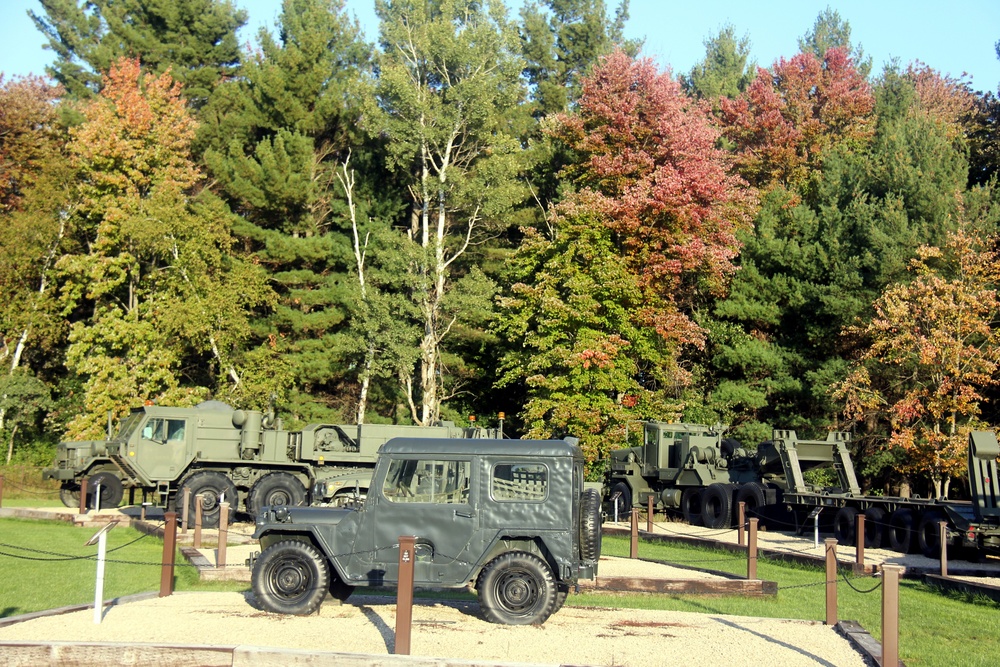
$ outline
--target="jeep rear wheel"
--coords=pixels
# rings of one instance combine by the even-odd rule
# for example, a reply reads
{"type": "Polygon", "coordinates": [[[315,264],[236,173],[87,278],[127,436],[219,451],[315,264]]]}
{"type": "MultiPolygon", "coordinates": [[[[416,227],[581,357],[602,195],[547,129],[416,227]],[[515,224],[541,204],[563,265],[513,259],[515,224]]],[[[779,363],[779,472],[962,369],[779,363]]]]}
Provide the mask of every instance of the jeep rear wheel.
{"type": "Polygon", "coordinates": [[[253,486],[250,492],[248,502],[248,509],[255,517],[264,506],[284,505],[289,506],[300,506],[305,504],[306,492],[305,488],[299,480],[291,474],[283,472],[274,472],[261,477],[253,486]]]}
{"type": "Polygon", "coordinates": [[[486,620],[494,623],[514,625],[541,624],[554,612],[557,601],[557,587],[549,566],[537,556],[524,552],[507,552],[490,562],[479,579],[477,593],[481,609],[486,620]]]}
{"type": "Polygon", "coordinates": [[[312,545],[296,540],[282,540],[268,547],[255,562],[252,577],[252,589],[257,600],[264,610],[276,613],[304,615],[314,612],[322,603],[328,592],[329,569],[325,559],[312,545]]]}
{"type": "Polygon", "coordinates": [[[601,552],[601,496],[595,489],[585,489],[581,496],[580,509],[581,514],[580,527],[580,542],[581,560],[598,562],[601,552]]]}

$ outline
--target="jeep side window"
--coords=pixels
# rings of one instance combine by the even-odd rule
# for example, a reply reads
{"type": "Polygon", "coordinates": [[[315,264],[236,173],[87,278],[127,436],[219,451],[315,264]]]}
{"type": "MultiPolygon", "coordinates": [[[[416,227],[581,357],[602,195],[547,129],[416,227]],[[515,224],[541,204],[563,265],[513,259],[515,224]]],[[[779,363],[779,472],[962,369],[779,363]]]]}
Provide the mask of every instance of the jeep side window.
{"type": "Polygon", "coordinates": [[[471,461],[407,459],[396,459],[391,462],[384,482],[382,492],[386,499],[392,502],[454,504],[468,504],[471,461]]]}
{"type": "Polygon", "coordinates": [[[539,502],[545,500],[547,493],[548,479],[546,466],[539,464],[530,464],[518,463],[516,464],[498,464],[494,466],[491,481],[491,489],[492,497],[498,501],[530,501],[539,502]]]}

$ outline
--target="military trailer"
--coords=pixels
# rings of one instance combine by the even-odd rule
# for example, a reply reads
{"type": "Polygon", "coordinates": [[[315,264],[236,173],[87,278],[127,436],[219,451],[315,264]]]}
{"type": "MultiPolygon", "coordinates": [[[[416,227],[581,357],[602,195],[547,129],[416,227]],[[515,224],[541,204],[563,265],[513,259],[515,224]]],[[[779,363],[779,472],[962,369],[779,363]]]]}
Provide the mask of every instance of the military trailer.
{"type": "Polygon", "coordinates": [[[601,501],[598,491],[584,488],[584,456],[577,444],[568,440],[493,440],[396,438],[382,446],[372,485],[361,507],[352,508],[270,506],[258,514],[254,538],[259,540],[263,552],[250,558],[253,593],[266,611],[288,614],[308,614],[316,610],[328,595],[343,601],[358,586],[395,586],[399,580],[399,537],[415,536],[414,584],[419,587],[476,589],[483,617],[492,622],[507,624],[540,624],[561,607],[571,587],[581,579],[596,578],[601,546],[601,501]]]}
{"type": "Polygon", "coordinates": [[[946,521],[948,545],[977,554],[984,552],[1000,554],[1000,484],[997,480],[997,462],[1000,450],[993,432],[973,432],[969,439],[969,478],[973,502],[863,495],[848,451],[849,432],[830,432],[825,440],[801,440],[793,430],[778,429],[751,454],[736,441],[723,438],[724,428],[693,424],[645,422],[643,445],[613,451],[604,487],[610,513],[623,517],[634,507],[646,507],[652,497],[655,511],[679,511],[687,522],[718,529],[734,526],[736,506],[743,501],[749,516],[775,516],[765,511],[772,507],[786,510],[781,523],[804,530],[806,516],[818,510],[840,543],[854,545],[859,515],[864,515],[865,547],[883,547],[902,552],[918,551],[929,557],[936,557],[940,549],[940,522],[946,521]],[[835,487],[811,484],[805,473],[819,467],[833,468],[839,481],[835,487]]]}
{"type": "Polygon", "coordinates": [[[193,408],[150,406],[134,409],[122,422],[117,433],[104,441],[63,442],[58,445],[55,466],[43,471],[43,478],[61,481],[61,497],[66,506],[79,506],[81,482],[86,477],[89,491],[98,489],[101,507],[118,507],[127,489],[132,497],[137,490],[160,506],[177,510],[186,489],[190,491],[189,523],[194,521],[194,498],[201,494],[204,526],[217,526],[222,502],[229,502],[231,514],[243,509],[254,515],[264,505],[345,504],[363,499],[375,465],[378,448],[391,438],[400,436],[445,438],[472,437],[491,434],[485,429],[457,427],[449,422],[429,427],[367,424],[361,425],[311,424],[298,431],[286,431],[273,411],[236,410],[221,401],[207,401],[193,408]]]}

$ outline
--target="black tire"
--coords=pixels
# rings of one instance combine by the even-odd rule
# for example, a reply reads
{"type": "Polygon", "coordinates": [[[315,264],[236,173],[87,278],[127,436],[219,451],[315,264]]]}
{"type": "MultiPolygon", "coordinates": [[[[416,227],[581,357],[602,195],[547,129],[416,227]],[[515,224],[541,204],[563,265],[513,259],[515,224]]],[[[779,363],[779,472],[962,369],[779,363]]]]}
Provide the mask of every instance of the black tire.
{"type": "Polygon", "coordinates": [[[684,520],[691,525],[701,525],[702,499],[701,501],[703,488],[688,487],[683,490],[681,498],[681,510],[684,520]]]}
{"type": "Polygon", "coordinates": [[[632,497],[630,488],[625,482],[618,482],[613,486],[611,496],[614,497],[616,493],[620,495],[612,503],[612,517],[617,514],[617,521],[625,521],[631,512],[632,506],[632,497]]]}
{"type": "Polygon", "coordinates": [[[255,516],[266,506],[303,506],[306,501],[306,489],[296,477],[286,472],[274,472],[261,477],[253,486],[250,491],[247,506],[248,511],[255,516]]]}
{"type": "Polygon", "coordinates": [[[702,512],[702,521],[706,527],[719,529],[732,527],[733,485],[713,483],[704,490],[701,500],[702,512]]]}
{"type": "Polygon", "coordinates": [[[335,571],[329,571],[329,584],[328,589],[331,597],[342,602],[347,600],[353,592],[355,587],[345,583],[335,571]]]}
{"type": "Polygon", "coordinates": [[[585,561],[592,561],[596,563],[600,558],[602,545],[601,514],[601,498],[599,493],[596,489],[590,488],[584,490],[581,495],[580,508],[581,515],[580,522],[580,543],[581,559],[585,561]]]}
{"type": "Polygon", "coordinates": [[[855,507],[843,507],[837,510],[834,520],[834,535],[839,545],[852,546],[855,544],[856,530],[856,518],[858,511],[855,507]]]}
{"type": "Polygon", "coordinates": [[[939,522],[945,520],[943,515],[940,511],[932,510],[921,515],[916,534],[918,547],[921,553],[927,558],[936,559],[940,558],[940,529],[939,522]]]}
{"type": "Polygon", "coordinates": [[[87,506],[93,509],[94,505],[93,499],[96,488],[100,485],[100,509],[112,508],[116,508],[120,505],[123,498],[124,490],[121,480],[113,473],[107,471],[103,471],[89,476],[87,480],[87,494],[88,492],[87,506]]]}
{"type": "Polygon", "coordinates": [[[222,473],[213,471],[204,471],[193,474],[182,481],[178,488],[177,495],[177,505],[183,512],[183,500],[184,490],[188,488],[191,490],[188,514],[188,528],[193,527],[195,523],[195,511],[198,493],[203,495],[202,506],[202,525],[206,528],[218,528],[221,511],[221,502],[229,502],[229,519],[231,523],[238,503],[238,495],[234,483],[222,473]]]}
{"type": "Polygon", "coordinates": [[[564,605],[569,593],[569,586],[566,584],[558,583],[556,586],[556,600],[552,612],[553,614],[559,611],[564,605]]]}
{"type": "Polygon", "coordinates": [[[723,457],[728,459],[728,458],[732,457],[736,450],[742,448],[742,443],[736,439],[730,438],[724,438],[720,444],[720,451],[723,457]]]}
{"type": "Polygon", "coordinates": [[[479,578],[477,592],[481,610],[485,619],[493,623],[513,625],[541,624],[554,612],[557,601],[557,587],[549,566],[540,558],[530,553],[514,551],[502,554],[488,564],[479,578]]]}
{"type": "Polygon", "coordinates": [[[868,508],[864,512],[865,521],[864,524],[865,536],[864,534],[865,548],[880,549],[884,540],[886,512],[883,508],[873,506],[868,508]]]}
{"type": "Polygon", "coordinates": [[[81,490],[79,486],[74,485],[72,486],[62,486],[59,493],[61,502],[67,507],[79,509],[80,503],[80,496],[81,490]]]}
{"type": "Polygon", "coordinates": [[[742,484],[737,488],[736,495],[736,506],[741,502],[745,503],[745,516],[747,519],[756,517],[759,518],[760,509],[766,505],[766,497],[765,488],[760,484],[756,482],[742,484]]]}
{"type": "Polygon", "coordinates": [[[915,544],[915,519],[914,514],[910,509],[900,508],[892,512],[889,518],[889,526],[885,533],[887,537],[888,545],[891,550],[906,554],[913,551],[915,544]]]}
{"type": "Polygon", "coordinates": [[[269,546],[255,562],[252,574],[252,589],[256,599],[264,610],[275,613],[305,615],[314,612],[322,603],[329,589],[329,569],[325,558],[310,544],[295,540],[282,540],[269,546]]]}

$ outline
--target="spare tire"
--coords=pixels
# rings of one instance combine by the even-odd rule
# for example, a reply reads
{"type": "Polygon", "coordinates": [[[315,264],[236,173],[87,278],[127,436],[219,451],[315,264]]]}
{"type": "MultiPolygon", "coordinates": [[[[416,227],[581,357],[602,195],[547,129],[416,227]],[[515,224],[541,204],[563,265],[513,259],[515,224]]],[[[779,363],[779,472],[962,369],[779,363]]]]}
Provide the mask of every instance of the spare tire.
{"type": "Polygon", "coordinates": [[[588,488],[581,494],[580,509],[580,543],[581,559],[596,562],[600,559],[602,541],[601,524],[601,496],[594,488],[588,488]]]}

